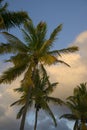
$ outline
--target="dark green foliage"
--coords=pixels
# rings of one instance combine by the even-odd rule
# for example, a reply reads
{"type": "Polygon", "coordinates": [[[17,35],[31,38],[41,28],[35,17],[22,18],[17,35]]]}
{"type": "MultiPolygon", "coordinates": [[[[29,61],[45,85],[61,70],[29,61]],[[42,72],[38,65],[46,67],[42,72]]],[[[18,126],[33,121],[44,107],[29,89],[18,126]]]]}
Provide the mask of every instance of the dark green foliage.
{"type": "Polygon", "coordinates": [[[87,83],[82,83],[78,86],[74,89],[74,91],[73,96],[69,96],[67,99],[67,100],[66,104],[71,111],[71,113],[62,115],[60,118],[65,118],[69,120],[74,120],[75,121],[74,128],[72,129],[77,130],[81,129],[82,126],[82,130],[84,130],[85,127],[85,130],[87,130],[87,128],[85,124],[87,123],[87,90],[86,85],[87,83]]]}
{"type": "Polygon", "coordinates": [[[28,19],[30,20],[28,14],[24,11],[16,11],[18,12],[10,11],[8,9],[8,3],[2,4],[3,0],[1,0],[0,3],[0,30],[7,29],[7,30],[11,28],[16,26],[20,26],[22,24],[28,19]]]}

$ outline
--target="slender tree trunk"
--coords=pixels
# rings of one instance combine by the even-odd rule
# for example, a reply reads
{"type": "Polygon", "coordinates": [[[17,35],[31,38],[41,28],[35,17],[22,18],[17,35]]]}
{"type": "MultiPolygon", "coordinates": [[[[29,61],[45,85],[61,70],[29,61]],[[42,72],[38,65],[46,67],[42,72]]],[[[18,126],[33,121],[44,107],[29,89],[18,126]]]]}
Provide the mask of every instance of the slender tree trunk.
{"type": "Polygon", "coordinates": [[[27,111],[28,107],[29,99],[31,95],[31,91],[32,87],[29,87],[29,89],[26,102],[23,114],[21,121],[20,128],[20,130],[24,130],[25,123],[27,111]]]}
{"type": "Polygon", "coordinates": [[[38,108],[36,108],[35,117],[35,119],[34,130],[36,130],[37,126],[37,122],[38,112],[38,108]]]}

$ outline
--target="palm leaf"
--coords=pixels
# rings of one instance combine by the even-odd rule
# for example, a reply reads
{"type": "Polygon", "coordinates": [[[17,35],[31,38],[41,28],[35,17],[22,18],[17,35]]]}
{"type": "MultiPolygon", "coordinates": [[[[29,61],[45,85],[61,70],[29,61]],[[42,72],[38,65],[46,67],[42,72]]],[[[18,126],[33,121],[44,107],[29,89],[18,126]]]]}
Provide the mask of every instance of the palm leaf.
{"type": "Polygon", "coordinates": [[[59,50],[60,55],[62,53],[72,53],[78,51],[78,47],[77,46],[74,46],[66,48],[59,50]]]}
{"type": "Polygon", "coordinates": [[[76,120],[77,119],[76,115],[70,114],[65,114],[59,117],[61,118],[59,119],[64,118],[70,120],[76,120]]]}
{"type": "Polygon", "coordinates": [[[17,117],[15,118],[20,119],[21,115],[22,116],[25,106],[23,106],[19,111],[17,114],[17,117]]]}
{"type": "Polygon", "coordinates": [[[53,42],[55,41],[58,34],[61,30],[62,28],[62,24],[59,25],[55,28],[51,34],[49,39],[51,42],[50,46],[52,46],[53,42]]]}
{"type": "Polygon", "coordinates": [[[50,117],[52,118],[55,125],[56,127],[57,125],[57,123],[54,115],[50,108],[46,102],[43,102],[44,105],[43,108],[48,114],[49,112],[50,117]]]}
{"type": "Polygon", "coordinates": [[[19,51],[23,53],[26,53],[28,50],[27,46],[16,37],[11,34],[6,32],[2,32],[3,36],[6,38],[9,43],[13,48],[17,49],[17,51],[19,51]]]}
{"type": "Polygon", "coordinates": [[[47,96],[46,99],[48,101],[52,101],[50,102],[56,103],[61,105],[65,104],[64,103],[61,99],[53,97],[47,96]]]}
{"type": "MultiPolygon", "coordinates": [[[[11,12],[11,11],[6,11],[5,13],[3,12],[1,13],[1,16],[2,16],[4,23],[5,26],[3,29],[7,29],[8,30],[8,29],[16,26],[19,26],[24,23],[25,20],[26,21],[26,19],[29,19],[29,17],[28,14],[25,12],[24,11],[19,11],[19,12],[11,12]]],[[[2,28],[1,29],[2,29],[2,28]]]]}
{"type": "Polygon", "coordinates": [[[26,68],[27,67],[26,64],[23,64],[23,65],[9,68],[7,71],[3,72],[3,73],[0,78],[0,83],[10,83],[14,80],[19,76],[20,76],[20,73],[21,75],[26,68]]]}

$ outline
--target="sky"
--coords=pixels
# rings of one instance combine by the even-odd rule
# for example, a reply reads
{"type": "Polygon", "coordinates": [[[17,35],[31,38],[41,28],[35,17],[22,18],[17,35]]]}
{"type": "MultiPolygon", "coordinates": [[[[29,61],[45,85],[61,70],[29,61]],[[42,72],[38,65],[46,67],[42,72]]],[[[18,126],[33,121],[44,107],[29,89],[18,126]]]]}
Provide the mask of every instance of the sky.
{"type": "MultiPolygon", "coordinates": [[[[63,25],[62,31],[59,33],[58,38],[55,42],[54,47],[54,49],[58,49],[65,48],[69,46],[73,46],[74,45],[79,47],[79,51],[75,53],[71,54],[63,55],[61,59],[68,63],[71,67],[71,68],[68,67],[64,65],[58,64],[60,65],[51,66],[46,68],[52,82],[58,81],[59,83],[55,90],[53,94],[53,96],[61,98],[65,100],[68,96],[72,95],[73,91],[73,88],[83,82],[87,82],[87,30],[87,1],[85,0],[55,0],[19,0],[21,1],[15,0],[6,0],[9,4],[9,10],[16,11],[22,10],[27,11],[30,17],[33,21],[35,25],[39,23],[40,21],[44,21],[46,22],[48,26],[48,30],[47,34],[48,38],[50,34],[54,28],[58,25],[62,23],[63,25]]],[[[18,93],[14,93],[13,88],[15,88],[19,86],[19,82],[21,78],[21,77],[9,85],[0,84],[0,130],[19,130],[20,121],[16,120],[16,114],[19,109],[20,108],[14,107],[10,107],[10,104],[16,100],[20,96],[16,94],[18,93]]],[[[39,114],[38,123],[38,130],[47,130],[45,129],[52,130],[73,130],[73,122],[68,121],[63,119],[59,120],[59,116],[65,113],[69,112],[69,111],[66,107],[54,106],[50,105],[56,117],[58,124],[59,125],[55,128],[51,119],[45,113],[41,111],[39,114]]],[[[33,130],[34,114],[34,110],[31,110],[27,115],[26,121],[25,130],[29,129],[33,130]]],[[[3,63],[3,59],[7,58],[2,56],[0,58],[0,74],[9,67],[9,64],[7,64],[3,63]]],[[[23,38],[21,37],[21,33],[18,28],[10,30],[10,33],[12,33],[20,38],[23,38]]]]}

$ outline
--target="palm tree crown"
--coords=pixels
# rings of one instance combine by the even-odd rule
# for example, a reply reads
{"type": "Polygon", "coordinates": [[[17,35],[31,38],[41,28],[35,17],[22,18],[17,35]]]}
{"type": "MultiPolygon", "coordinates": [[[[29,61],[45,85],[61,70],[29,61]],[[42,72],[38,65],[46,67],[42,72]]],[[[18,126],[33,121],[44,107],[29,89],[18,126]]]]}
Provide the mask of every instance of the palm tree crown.
{"type": "Polygon", "coordinates": [[[50,83],[49,79],[45,70],[42,69],[44,69],[43,67],[43,65],[39,71],[37,68],[36,72],[37,71],[35,75],[34,74],[34,79],[32,80],[34,80],[33,84],[34,82],[34,87],[33,87],[31,92],[30,97],[31,98],[27,99],[28,93],[28,91],[29,87],[26,88],[26,89],[22,87],[15,89],[15,91],[20,92],[22,95],[20,99],[12,104],[11,106],[16,105],[22,105],[21,109],[20,110],[17,115],[18,120],[23,114],[24,108],[24,107],[26,103],[26,99],[27,101],[28,99],[28,103],[27,112],[29,108],[33,105],[36,110],[35,113],[35,121],[34,130],[36,130],[37,122],[38,113],[40,109],[42,109],[48,113],[50,115],[54,122],[55,126],[57,125],[55,117],[48,104],[50,101],[58,104],[61,105],[63,104],[63,101],[58,98],[55,98],[48,95],[51,94],[53,92],[54,88],[57,84],[58,83],[50,83]]]}
{"type": "Polygon", "coordinates": [[[79,129],[83,130],[87,130],[87,126],[85,125],[87,122],[87,92],[86,83],[82,83],[74,89],[74,95],[67,98],[67,100],[68,100],[66,104],[67,104],[67,105],[70,109],[72,113],[70,114],[65,114],[60,117],[61,118],[65,118],[70,120],[74,120],[75,121],[74,130],[81,130],[79,129]]]}
{"type": "Polygon", "coordinates": [[[58,60],[57,56],[61,56],[62,53],[70,53],[74,52],[78,50],[78,47],[75,46],[67,48],[60,50],[52,50],[52,47],[57,35],[61,30],[62,29],[62,25],[56,26],[58,27],[54,29],[49,38],[50,39],[46,39],[47,28],[47,24],[44,22],[40,22],[36,27],[34,26],[32,21],[25,22],[24,29],[22,29],[23,34],[24,38],[24,39],[26,43],[24,43],[16,37],[6,32],[1,33],[5,36],[6,40],[7,38],[8,43],[0,43],[0,54],[4,54],[9,53],[13,54],[7,62],[12,62],[14,66],[10,68],[6,71],[3,74],[0,78],[0,83],[10,83],[21,74],[26,70],[25,77],[24,79],[27,80],[27,78],[31,77],[31,72],[29,71],[35,68],[35,66],[42,64],[45,65],[51,65],[58,62],[63,63],[69,66],[68,64],[63,61],[59,60],[58,60]]]}

